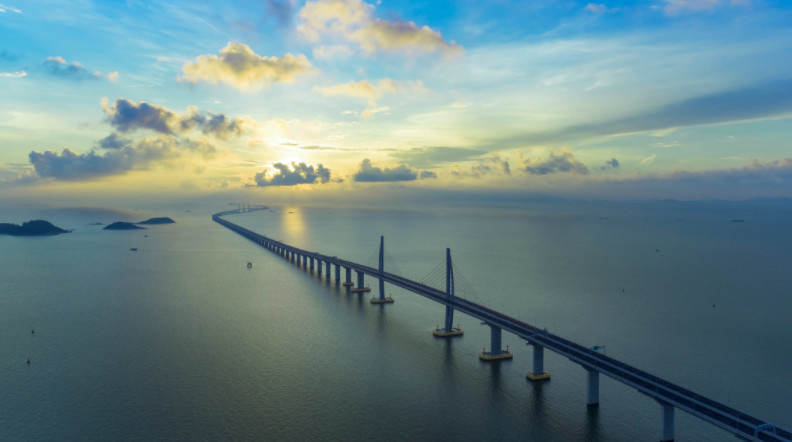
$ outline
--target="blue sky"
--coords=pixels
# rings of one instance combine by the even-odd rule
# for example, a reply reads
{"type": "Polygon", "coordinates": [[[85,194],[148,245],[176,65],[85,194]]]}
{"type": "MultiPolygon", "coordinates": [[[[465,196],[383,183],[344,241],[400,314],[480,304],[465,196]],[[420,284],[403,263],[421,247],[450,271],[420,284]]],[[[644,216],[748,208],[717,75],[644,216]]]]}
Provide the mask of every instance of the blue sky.
{"type": "Polygon", "coordinates": [[[543,1],[521,2],[432,1],[428,2],[321,0],[307,2],[282,0],[222,2],[0,1],[0,197],[79,199],[88,196],[228,194],[264,199],[298,195],[388,194],[392,189],[509,192],[606,199],[737,199],[792,196],[792,11],[789,2],[749,0],[543,1]]]}

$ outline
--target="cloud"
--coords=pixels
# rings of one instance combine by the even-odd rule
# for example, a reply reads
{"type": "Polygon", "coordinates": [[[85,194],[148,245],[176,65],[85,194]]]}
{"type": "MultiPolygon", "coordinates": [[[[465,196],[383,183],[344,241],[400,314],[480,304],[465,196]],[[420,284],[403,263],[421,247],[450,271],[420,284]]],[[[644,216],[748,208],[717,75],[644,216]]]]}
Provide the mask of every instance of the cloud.
{"type": "Polygon", "coordinates": [[[653,154],[649,156],[642,159],[639,163],[641,165],[647,165],[651,164],[655,161],[656,157],[656,154],[653,154]]]}
{"type": "Polygon", "coordinates": [[[618,160],[616,158],[612,158],[612,159],[605,162],[605,165],[600,167],[599,170],[603,170],[615,169],[619,168],[620,164],[618,160]]]}
{"type": "Polygon", "coordinates": [[[396,151],[389,155],[408,165],[421,168],[430,167],[443,163],[448,163],[468,160],[486,153],[486,151],[477,149],[446,147],[442,146],[437,146],[433,147],[428,147],[414,148],[404,151],[396,151]]]}
{"type": "Polygon", "coordinates": [[[392,109],[389,107],[377,107],[375,100],[380,98],[386,94],[393,94],[405,90],[424,91],[423,81],[405,82],[396,81],[386,78],[380,80],[375,84],[365,80],[323,87],[316,86],[314,90],[318,91],[325,96],[347,96],[368,99],[369,106],[360,114],[364,118],[368,118],[372,117],[377,113],[384,112],[392,109]]]}
{"type": "Polygon", "coordinates": [[[381,182],[404,181],[412,181],[417,179],[417,175],[416,171],[404,165],[394,166],[396,167],[382,169],[378,167],[373,166],[370,160],[367,158],[361,162],[359,169],[353,176],[353,180],[357,182],[381,182]]]}
{"type": "Polygon", "coordinates": [[[189,62],[182,67],[183,76],[179,78],[194,83],[202,81],[215,85],[222,83],[228,84],[240,90],[257,89],[278,82],[293,82],[296,76],[308,74],[313,71],[311,64],[302,53],[295,56],[288,53],[282,57],[263,57],[258,55],[248,46],[241,43],[230,42],[216,55],[210,55],[198,56],[195,62],[189,62]]]}
{"type": "Polygon", "coordinates": [[[121,149],[127,147],[131,144],[131,141],[123,138],[123,135],[115,132],[110,135],[99,141],[99,146],[103,149],[121,149]]]}
{"type": "Polygon", "coordinates": [[[20,14],[22,13],[22,11],[18,9],[13,7],[0,4],[0,13],[4,13],[9,12],[20,14]]]}
{"type": "Polygon", "coordinates": [[[462,49],[454,42],[446,42],[440,33],[426,26],[419,26],[409,21],[388,21],[373,17],[375,6],[359,0],[319,0],[306,2],[299,15],[303,22],[298,28],[298,33],[306,40],[316,42],[324,35],[339,37],[357,45],[363,51],[370,54],[377,52],[433,53],[438,52],[451,56],[461,53],[462,49]]]}
{"type": "MultiPolygon", "coordinates": [[[[713,11],[718,7],[727,3],[727,0],[665,0],[666,5],[663,9],[666,15],[672,16],[687,13],[704,11],[709,12],[713,11]]],[[[748,7],[752,6],[750,0],[729,0],[729,5],[733,7],[737,6],[748,7]]]]}
{"type": "Polygon", "coordinates": [[[691,98],[671,103],[652,110],[637,113],[629,117],[594,123],[571,126],[548,132],[527,133],[499,140],[492,140],[488,144],[504,146],[533,146],[557,142],[557,143],[594,136],[614,135],[662,130],[688,126],[715,124],[765,118],[788,114],[792,111],[792,79],[783,79],[691,98]]]}
{"type": "Polygon", "coordinates": [[[166,164],[178,159],[188,157],[197,157],[210,160],[218,151],[214,146],[204,141],[181,140],[168,136],[161,136],[141,140],[135,147],[127,146],[109,150],[102,156],[92,150],[85,154],[78,154],[70,149],[66,148],[59,154],[53,151],[47,151],[43,152],[33,151],[29,154],[29,160],[38,175],[43,178],[53,178],[61,180],[82,180],[105,176],[120,175],[132,170],[145,170],[158,163],[166,164]]]}
{"type": "Polygon", "coordinates": [[[460,178],[478,178],[487,175],[502,175],[511,176],[511,167],[508,159],[503,159],[496,155],[492,155],[492,156],[480,159],[466,170],[456,169],[451,171],[452,176],[460,178]]]}
{"type": "Polygon", "coordinates": [[[28,75],[26,71],[22,70],[24,71],[10,72],[0,72],[0,78],[20,78],[24,77],[28,75]]]}
{"type": "Polygon", "coordinates": [[[433,179],[437,178],[437,174],[432,171],[424,170],[420,172],[420,179],[433,179]]]}
{"type": "Polygon", "coordinates": [[[118,98],[111,106],[105,97],[101,104],[104,111],[108,116],[109,121],[118,131],[126,133],[139,129],[146,129],[165,134],[183,134],[197,128],[207,135],[213,135],[221,139],[226,139],[231,136],[238,137],[249,133],[255,124],[250,119],[236,118],[231,118],[223,114],[217,114],[206,111],[202,112],[194,107],[188,107],[187,113],[176,113],[163,106],[149,104],[141,101],[136,103],[123,98],[118,98]]]}
{"type": "Polygon", "coordinates": [[[588,168],[581,162],[575,158],[568,146],[564,146],[559,153],[556,149],[552,149],[548,158],[544,159],[528,159],[523,162],[523,171],[532,175],[546,175],[561,172],[565,173],[567,172],[580,175],[585,175],[589,174],[588,168]]]}
{"type": "Polygon", "coordinates": [[[59,56],[45,58],[42,64],[47,73],[53,76],[74,81],[93,80],[105,78],[112,82],[116,82],[119,76],[118,72],[112,72],[106,75],[98,71],[91,73],[80,63],[75,61],[70,63],[59,56]]]}
{"type": "Polygon", "coordinates": [[[266,171],[257,173],[254,178],[257,186],[263,187],[272,186],[290,186],[302,184],[326,183],[330,181],[331,172],[321,164],[315,167],[302,162],[298,164],[292,161],[291,170],[288,165],[281,163],[276,163],[272,166],[279,171],[270,177],[268,180],[266,171]]]}
{"type": "Polygon", "coordinates": [[[322,60],[347,59],[352,55],[352,50],[348,46],[342,45],[332,45],[328,46],[321,46],[312,50],[314,59],[322,60]]]}
{"type": "Polygon", "coordinates": [[[604,4],[589,3],[583,8],[587,11],[597,14],[605,13],[610,12],[615,12],[619,8],[609,8],[604,4]]]}

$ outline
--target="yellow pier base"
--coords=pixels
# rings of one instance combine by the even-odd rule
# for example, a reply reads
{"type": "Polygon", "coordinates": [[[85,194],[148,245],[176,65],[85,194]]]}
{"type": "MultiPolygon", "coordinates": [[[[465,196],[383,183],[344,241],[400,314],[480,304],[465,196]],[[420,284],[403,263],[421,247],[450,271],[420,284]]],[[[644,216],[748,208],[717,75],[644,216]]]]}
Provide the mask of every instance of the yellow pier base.
{"type": "Polygon", "coordinates": [[[535,374],[531,372],[527,372],[526,374],[526,378],[532,381],[536,381],[549,380],[551,376],[550,375],[549,373],[545,372],[539,374],[535,374]]]}
{"type": "Polygon", "coordinates": [[[446,337],[461,336],[463,335],[463,331],[461,329],[457,328],[453,328],[449,331],[445,331],[445,329],[437,329],[433,330],[432,334],[437,337],[446,337]]]}
{"type": "Polygon", "coordinates": [[[349,291],[352,293],[360,293],[369,292],[372,290],[368,287],[365,287],[361,288],[351,288],[349,291]]]}
{"type": "Polygon", "coordinates": [[[509,351],[505,351],[500,353],[494,354],[482,352],[478,355],[480,359],[486,361],[495,361],[505,359],[513,359],[513,353],[509,351]]]}
{"type": "Polygon", "coordinates": [[[370,301],[373,304],[378,304],[393,303],[394,299],[391,297],[385,297],[384,299],[376,298],[371,298],[370,301]]]}
{"type": "Polygon", "coordinates": [[[355,285],[353,282],[344,282],[342,285],[346,287],[351,287],[355,285]]]}

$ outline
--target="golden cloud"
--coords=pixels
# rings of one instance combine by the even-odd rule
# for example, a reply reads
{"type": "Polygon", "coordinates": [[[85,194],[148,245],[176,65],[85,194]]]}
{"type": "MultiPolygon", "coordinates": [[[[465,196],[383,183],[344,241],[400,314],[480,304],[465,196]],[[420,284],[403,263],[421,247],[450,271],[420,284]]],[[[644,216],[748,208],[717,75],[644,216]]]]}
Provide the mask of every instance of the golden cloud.
{"type": "Polygon", "coordinates": [[[273,57],[259,56],[248,46],[241,43],[230,42],[216,55],[210,55],[198,56],[195,62],[189,62],[182,67],[183,75],[181,79],[194,83],[202,81],[214,85],[225,83],[233,86],[241,90],[261,88],[277,82],[293,82],[296,76],[311,73],[313,69],[311,64],[302,53],[295,56],[288,53],[282,57],[273,57]]]}
{"type": "Polygon", "coordinates": [[[387,21],[373,17],[374,6],[359,0],[318,0],[307,2],[299,14],[303,22],[298,28],[298,33],[305,39],[312,42],[318,42],[322,35],[336,36],[357,44],[363,52],[370,53],[381,51],[401,51],[409,53],[423,52],[427,53],[438,52],[451,56],[461,53],[462,48],[454,42],[446,42],[440,33],[426,26],[420,27],[413,22],[405,21],[387,21]]]}

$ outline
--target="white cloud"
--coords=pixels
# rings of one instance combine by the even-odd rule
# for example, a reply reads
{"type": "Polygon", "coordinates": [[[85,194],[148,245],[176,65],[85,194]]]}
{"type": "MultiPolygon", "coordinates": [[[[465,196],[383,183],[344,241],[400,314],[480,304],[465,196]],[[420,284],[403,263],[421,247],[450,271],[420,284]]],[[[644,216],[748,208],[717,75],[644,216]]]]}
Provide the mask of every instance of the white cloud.
{"type": "Polygon", "coordinates": [[[13,7],[0,4],[0,13],[12,12],[15,13],[20,14],[23,12],[22,11],[18,9],[13,7]]]}
{"type": "Polygon", "coordinates": [[[642,159],[639,164],[642,165],[647,165],[651,164],[655,161],[656,157],[656,154],[653,154],[649,156],[642,159]]]}
{"type": "Polygon", "coordinates": [[[24,71],[8,72],[0,72],[0,77],[11,78],[20,78],[24,77],[28,75],[26,71],[22,70],[24,71]]]}

